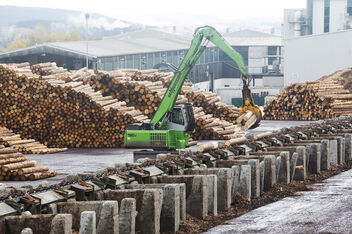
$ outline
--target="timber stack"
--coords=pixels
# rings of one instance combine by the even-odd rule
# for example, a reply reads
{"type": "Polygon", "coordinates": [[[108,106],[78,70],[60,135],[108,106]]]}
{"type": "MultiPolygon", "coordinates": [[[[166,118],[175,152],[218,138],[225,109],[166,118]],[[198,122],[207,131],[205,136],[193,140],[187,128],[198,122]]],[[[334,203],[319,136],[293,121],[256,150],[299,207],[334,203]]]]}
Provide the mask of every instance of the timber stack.
{"type": "Polygon", "coordinates": [[[313,120],[328,119],[352,113],[352,95],[351,90],[352,69],[346,69],[327,76],[325,76],[316,81],[303,83],[296,83],[288,86],[278,95],[267,104],[264,109],[265,114],[264,119],[271,120],[313,120]]]}
{"type": "Polygon", "coordinates": [[[49,171],[49,168],[45,166],[37,166],[36,161],[28,161],[26,157],[24,157],[22,153],[17,151],[17,149],[10,147],[5,147],[5,145],[0,144],[0,181],[16,181],[35,180],[42,179],[50,177],[57,175],[57,171],[49,171]]]}
{"type": "Polygon", "coordinates": [[[48,154],[53,153],[62,152],[67,150],[67,148],[49,148],[45,145],[33,139],[22,139],[20,135],[16,134],[11,130],[8,129],[4,127],[0,127],[0,144],[2,144],[7,147],[11,147],[15,149],[24,154],[48,154]]]}
{"type": "Polygon", "coordinates": [[[117,110],[113,109],[107,111],[100,105],[95,102],[87,95],[67,87],[54,86],[48,83],[38,79],[30,79],[25,76],[19,76],[13,71],[0,65],[0,87],[2,91],[0,94],[0,107],[2,111],[0,117],[0,125],[7,127],[25,138],[34,139],[48,146],[53,147],[118,147],[123,144],[124,132],[128,124],[136,122],[130,115],[119,114],[117,110]]]}

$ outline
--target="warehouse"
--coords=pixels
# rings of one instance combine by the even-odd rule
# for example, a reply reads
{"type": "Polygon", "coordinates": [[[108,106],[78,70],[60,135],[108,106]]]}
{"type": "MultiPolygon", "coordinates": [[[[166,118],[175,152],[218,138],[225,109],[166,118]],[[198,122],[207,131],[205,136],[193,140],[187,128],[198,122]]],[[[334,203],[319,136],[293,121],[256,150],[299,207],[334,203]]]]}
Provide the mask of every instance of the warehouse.
{"type": "MultiPolygon", "coordinates": [[[[126,68],[147,69],[161,66],[160,64],[168,63],[177,67],[181,62],[189,47],[192,39],[192,35],[180,35],[176,33],[172,34],[154,30],[142,30],[144,31],[130,32],[102,40],[89,41],[88,46],[88,51],[89,67],[108,71],[120,68],[126,68]]],[[[264,74],[269,73],[281,74],[280,70],[282,45],[281,44],[281,37],[273,35],[247,30],[227,34],[225,38],[243,57],[248,68],[248,72],[255,77],[261,78],[264,74]]],[[[73,70],[79,69],[86,66],[86,41],[79,41],[77,42],[63,42],[47,43],[0,54],[0,63],[30,62],[32,64],[55,61],[58,65],[73,70]]],[[[205,80],[224,78],[239,78],[240,74],[235,63],[221,51],[210,44],[201,57],[189,77],[194,84],[205,80]]]]}

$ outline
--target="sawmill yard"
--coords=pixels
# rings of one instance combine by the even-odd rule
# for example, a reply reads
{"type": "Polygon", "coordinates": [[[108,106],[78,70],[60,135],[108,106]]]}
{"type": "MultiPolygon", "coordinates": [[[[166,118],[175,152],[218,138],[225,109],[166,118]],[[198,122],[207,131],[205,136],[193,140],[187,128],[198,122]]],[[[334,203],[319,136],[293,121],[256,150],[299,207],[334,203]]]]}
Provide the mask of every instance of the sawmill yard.
{"type": "MultiPolygon", "coordinates": [[[[247,130],[250,118],[238,120],[240,108],[224,104],[216,94],[193,88],[192,83],[185,83],[176,102],[189,102],[193,104],[196,128],[191,135],[188,149],[168,154],[158,155],[156,159],[133,159],[134,149],[123,148],[124,132],[129,124],[149,122],[159,105],[173,76],[171,72],[162,73],[155,70],[118,69],[110,72],[84,69],[72,71],[59,67],[54,63],[36,64],[0,64],[0,178],[2,182],[0,209],[0,233],[19,233],[26,228],[31,228],[34,233],[69,233],[73,231],[84,233],[119,233],[144,233],[177,232],[181,233],[220,232],[243,226],[233,226],[237,221],[231,219],[288,196],[296,196],[298,191],[308,191],[316,189],[312,185],[351,168],[352,154],[352,118],[351,69],[342,70],[312,82],[291,84],[264,106],[264,119],[258,128],[247,130]]],[[[316,223],[320,228],[323,223],[316,223]]]]}

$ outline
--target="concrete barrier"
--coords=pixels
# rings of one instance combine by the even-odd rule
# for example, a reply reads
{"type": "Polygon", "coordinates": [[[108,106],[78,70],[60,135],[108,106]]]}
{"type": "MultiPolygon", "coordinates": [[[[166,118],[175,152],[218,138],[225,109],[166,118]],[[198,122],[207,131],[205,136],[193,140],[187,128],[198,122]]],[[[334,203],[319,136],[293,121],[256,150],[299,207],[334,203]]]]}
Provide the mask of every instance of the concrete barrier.
{"type": "Polygon", "coordinates": [[[207,216],[208,212],[208,186],[207,188],[208,181],[208,177],[204,175],[184,175],[180,176],[161,176],[157,177],[157,181],[155,182],[162,183],[186,183],[186,205],[187,213],[195,217],[203,219],[207,216]]]}
{"type": "Polygon", "coordinates": [[[34,215],[26,216],[22,215],[18,216],[11,216],[5,217],[5,225],[6,229],[4,233],[21,233],[22,229],[28,228],[32,229],[33,233],[38,234],[46,234],[51,232],[53,223],[56,228],[54,233],[60,233],[67,234],[72,232],[72,216],[69,214],[62,215],[56,214],[42,214],[38,215],[34,215]],[[60,216],[61,220],[60,221],[62,225],[58,225],[58,219],[55,219],[56,216],[60,216]],[[71,232],[66,232],[69,230],[71,232]],[[61,230],[58,229],[61,228],[61,230]]]}
{"type": "Polygon", "coordinates": [[[280,157],[280,166],[278,172],[278,178],[277,176],[278,182],[287,184],[290,183],[290,155],[288,151],[283,151],[285,152],[281,152],[280,157]]]}
{"type": "Polygon", "coordinates": [[[321,159],[321,152],[320,147],[321,149],[321,144],[317,143],[314,143],[309,146],[309,153],[310,157],[309,162],[308,171],[315,174],[319,174],[320,173],[321,159]]]}
{"type": "Polygon", "coordinates": [[[96,230],[98,234],[110,234],[118,233],[118,202],[114,201],[87,201],[85,202],[81,201],[76,202],[60,202],[56,204],[58,213],[65,214],[72,214],[73,220],[72,218],[73,229],[78,230],[80,226],[80,221],[81,213],[85,211],[94,211],[96,215],[96,223],[97,225],[96,230]]]}
{"type": "Polygon", "coordinates": [[[296,151],[298,155],[296,165],[297,168],[297,165],[299,170],[295,170],[294,180],[303,181],[306,179],[307,173],[307,162],[306,147],[304,146],[298,146],[296,149],[296,151]]]}
{"type": "Polygon", "coordinates": [[[251,169],[251,197],[259,197],[260,195],[260,170],[259,163],[260,163],[258,159],[250,159],[248,163],[250,165],[251,169]]]}
{"type": "Polygon", "coordinates": [[[264,172],[264,191],[268,191],[271,188],[276,184],[276,157],[273,155],[266,155],[264,159],[264,165],[265,163],[264,172]]]}
{"type": "Polygon", "coordinates": [[[235,203],[235,199],[236,193],[237,193],[239,189],[240,171],[240,166],[236,165],[234,167],[233,165],[231,169],[232,171],[231,188],[231,204],[235,203]]]}
{"type": "Polygon", "coordinates": [[[229,209],[231,205],[231,179],[232,173],[230,168],[209,168],[204,170],[198,169],[189,169],[185,170],[185,174],[190,175],[190,174],[195,175],[195,174],[202,175],[208,175],[212,174],[217,176],[217,207],[219,211],[223,211],[229,209]]]}
{"type": "Polygon", "coordinates": [[[329,140],[329,143],[330,163],[332,166],[336,167],[338,163],[338,147],[337,140],[335,139],[333,140],[329,140]]]}
{"type": "MultiPolygon", "coordinates": [[[[163,198],[161,212],[161,232],[177,232],[179,228],[180,222],[180,216],[182,207],[180,199],[184,199],[185,196],[180,196],[180,186],[185,186],[185,184],[141,184],[131,185],[132,184],[124,186],[127,189],[163,189],[163,198]]],[[[186,192],[183,190],[184,194],[186,192]]],[[[182,201],[183,203],[186,201],[182,201]]]]}
{"type": "Polygon", "coordinates": [[[337,137],[335,138],[337,141],[337,162],[338,164],[342,164],[345,160],[344,161],[345,156],[345,152],[344,147],[345,144],[344,139],[343,137],[337,137]]]}
{"type": "Polygon", "coordinates": [[[249,200],[251,199],[251,169],[250,165],[242,165],[241,168],[240,176],[240,180],[239,193],[249,200]]]}
{"type": "Polygon", "coordinates": [[[105,200],[109,200],[118,201],[120,205],[124,198],[134,198],[136,201],[136,207],[138,214],[136,218],[136,231],[143,233],[160,233],[160,218],[163,193],[162,189],[130,189],[112,190],[108,189],[103,192],[105,200]]]}
{"type": "Polygon", "coordinates": [[[347,162],[352,161],[352,135],[350,134],[346,134],[345,137],[345,159],[347,162]]]}
{"type": "Polygon", "coordinates": [[[96,215],[95,211],[83,211],[80,216],[80,225],[79,234],[96,234],[96,215]]]}
{"type": "Polygon", "coordinates": [[[329,140],[322,140],[321,143],[321,149],[320,147],[321,153],[321,170],[329,170],[330,168],[330,154],[329,140]]]}
{"type": "Polygon", "coordinates": [[[133,234],[135,233],[136,215],[136,200],[133,198],[123,198],[121,202],[120,208],[119,221],[119,234],[133,234]]]}

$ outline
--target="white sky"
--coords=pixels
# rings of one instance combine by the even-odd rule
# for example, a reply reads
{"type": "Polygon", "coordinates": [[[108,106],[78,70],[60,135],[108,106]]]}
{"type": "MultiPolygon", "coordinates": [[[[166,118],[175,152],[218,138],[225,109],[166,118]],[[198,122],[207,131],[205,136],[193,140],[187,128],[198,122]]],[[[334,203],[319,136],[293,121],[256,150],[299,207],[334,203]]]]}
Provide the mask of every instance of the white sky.
{"type": "Polygon", "coordinates": [[[260,19],[264,18],[271,19],[279,19],[283,17],[283,10],[287,8],[304,8],[307,0],[211,0],[150,0],[93,0],[95,1],[87,0],[0,0],[0,5],[10,5],[40,7],[68,9],[103,14],[115,18],[144,24],[155,25],[182,25],[187,26],[187,24],[194,25],[210,24],[214,21],[219,22],[234,22],[237,20],[252,19],[260,19]]]}

